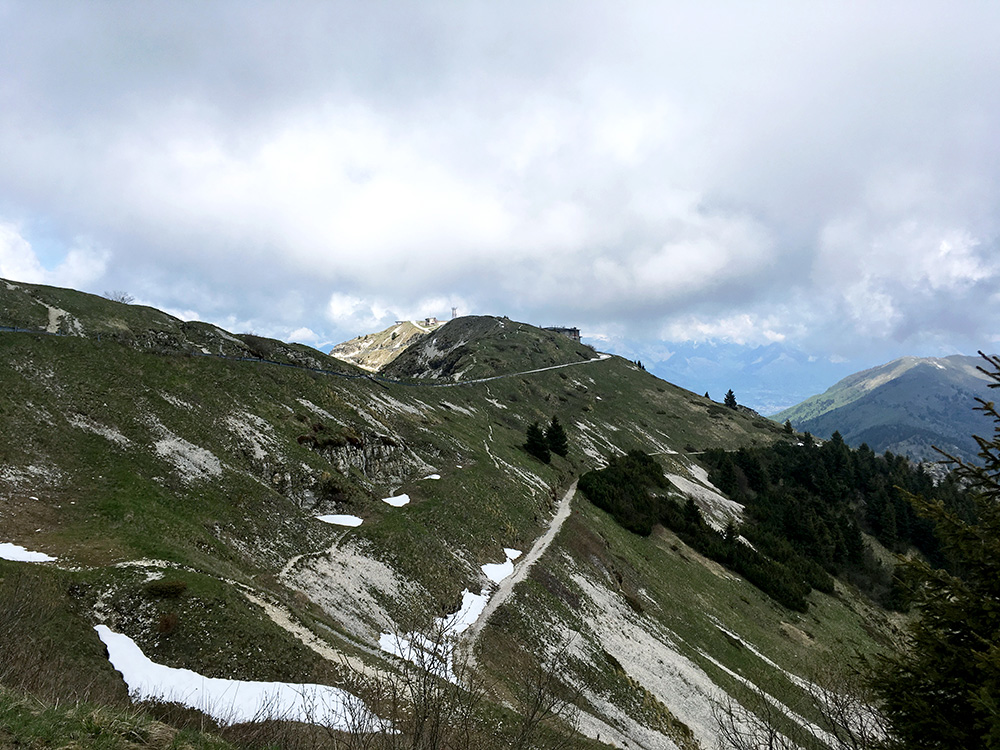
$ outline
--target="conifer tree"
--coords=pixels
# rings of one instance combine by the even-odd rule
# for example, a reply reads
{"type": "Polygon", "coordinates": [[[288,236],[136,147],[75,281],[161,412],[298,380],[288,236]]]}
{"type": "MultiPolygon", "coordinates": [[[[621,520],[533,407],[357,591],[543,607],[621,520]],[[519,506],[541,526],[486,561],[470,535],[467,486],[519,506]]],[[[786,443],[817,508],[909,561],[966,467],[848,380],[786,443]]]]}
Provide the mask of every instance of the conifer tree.
{"type": "Polygon", "coordinates": [[[560,456],[566,457],[568,453],[569,445],[567,436],[557,417],[554,416],[550,424],[546,430],[545,436],[546,442],[551,452],[560,456]]]}
{"type": "MultiPolygon", "coordinates": [[[[888,661],[876,682],[885,702],[885,710],[901,748],[925,750],[1000,748],[1000,416],[994,403],[979,399],[978,409],[995,422],[992,440],[974,436],[980,448],[981,466],[946,455],[957,476],[973,491],[977,514],[974,524],[964,521],[940,502],[911,496],[911,501],[920,515],[934,522],[937,535],[953,563],[950,571],[935,568],[924,561],[912,559],[905,562],[904,575],[911,587],[919,615],[910,628],[907,647],[901,655],[888,661]]],[[[1000,358],[981,354],[990,367],[979,369],[991,379],[990,388],[1000,388],[1000,358]]]]}
{"type": "Polygon", "coordinates": [[[737,409],[737,403],[736,398],[732,389],[729,389],[725,396],[724,402],[725,406],[731,409],[737,409]]]}
{"type": "Polygon", "coordinates": [[[545,433],[538,423],[536,422],[527,428],[526,441],[523,446],[528,453],[545,463],[549,463],[551,459],[550,448],[545,433]]]}

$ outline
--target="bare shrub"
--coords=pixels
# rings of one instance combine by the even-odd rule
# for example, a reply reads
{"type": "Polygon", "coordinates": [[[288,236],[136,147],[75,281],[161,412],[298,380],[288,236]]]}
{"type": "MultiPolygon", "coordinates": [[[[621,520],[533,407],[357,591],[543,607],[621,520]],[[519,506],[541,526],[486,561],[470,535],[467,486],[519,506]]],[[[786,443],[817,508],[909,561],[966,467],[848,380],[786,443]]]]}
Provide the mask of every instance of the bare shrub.
{"type": "Polygon", "coordinates": [[[713,713],[718,731],[718,747],[723,750],[795,750],[802,747],[825,748],[829,750],[876,750],[885,746],[888,725],[879,707],[879,702],[865,674],[852,666],[851,658],[829,658],[827,665],[814,670],[809,679],[798,684],[802,691],[797,705],[787,706],[780,703],[763,687],[753,684],[743,703],[730,696],[713,704],[713,713]],[[806,728],[801,724],[803,716],[813,717],[813,723],[806,728]]]}

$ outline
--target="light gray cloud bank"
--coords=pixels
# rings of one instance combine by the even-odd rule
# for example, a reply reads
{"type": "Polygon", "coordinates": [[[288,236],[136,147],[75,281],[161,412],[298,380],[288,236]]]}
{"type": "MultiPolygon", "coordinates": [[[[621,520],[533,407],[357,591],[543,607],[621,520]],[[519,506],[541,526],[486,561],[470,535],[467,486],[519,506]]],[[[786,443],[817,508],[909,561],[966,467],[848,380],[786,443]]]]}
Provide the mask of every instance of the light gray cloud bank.
{"type": "Polygon", "coordinates": [[[402,317],[447,314],[451,306],[548,323],[574,323],[606,336],[651,340],[720,339],[753,343],[784,341],[836,355],[899,347],[967,350],[996,340],[1000,97],[995,37],[1000,9],[985,3],[445,3],[106,3],[0,2],[0,275],[91,289],[122,288],[157,306],[267,333],[338,340],[402,317]]]}

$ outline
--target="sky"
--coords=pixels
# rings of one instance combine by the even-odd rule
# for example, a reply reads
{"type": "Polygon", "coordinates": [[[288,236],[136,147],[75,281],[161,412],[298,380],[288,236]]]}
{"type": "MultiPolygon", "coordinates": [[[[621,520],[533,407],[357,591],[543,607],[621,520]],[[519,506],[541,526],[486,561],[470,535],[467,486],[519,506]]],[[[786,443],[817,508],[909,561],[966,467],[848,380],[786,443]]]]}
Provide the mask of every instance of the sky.
{"type": "Polygon", "coordinates": [[[995,348],[1000,335],[1000,44],[1000,4],[992,2],[753,2],[503,2],[223,2],[0,1],[0,277],[102,293],[118,290],[177,316],[323,347],[404,319],[460,313],[505,315],[538,325],[578,325],[589,341],[657,368],[693,349],[780,347],[810,361],[860,369],[906,354],[936,356],[995,348]]]}

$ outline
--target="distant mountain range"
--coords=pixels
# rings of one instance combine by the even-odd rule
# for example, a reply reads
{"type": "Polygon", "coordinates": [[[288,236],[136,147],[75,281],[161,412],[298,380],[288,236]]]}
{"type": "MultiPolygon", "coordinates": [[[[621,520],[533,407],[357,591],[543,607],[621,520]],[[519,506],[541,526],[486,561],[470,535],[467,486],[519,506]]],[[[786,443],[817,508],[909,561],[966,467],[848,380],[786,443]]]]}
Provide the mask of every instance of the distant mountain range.
{"type": "Polygon", "coordinates": [[[856,447],[864,443],[878,453],[888,450],[920,461],[941,459],[934,446],[962,458],[974,460],[979,449],[971,435],[989,433],[992,428],[975,409],[975,397],[989,399],[988,378],[976,368],[983,362],[979,357],[957,355],[941,358],[906,357],[846,377],[824,392],[771,416],[777,421],[790,420],[795,429],[826,438],[838,430],[847,443],[856,447]]]}
{"type": "Polygon", "coordinates": [[[641,360],[648,371],[666,380],[701,394],[708,393],[714,400],[721,401],[727,390],[733,389],[739,403],[750,407],[762,414],[770,414],[789,407],[824,389],[834,382],[873,363],[853,361],[832,361],[828,358],[814,356],[800,349],[778,342],[760,346],[750,346],[728,343],[671,343],[668,357],[662,352],[644,352],[641,347],[624,347],[624,352],[615,347],[602,348],[603,342],[588,342],[597,344],[599,349],[612,351],[628,358],[641,360]]]}

